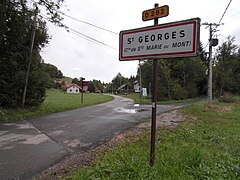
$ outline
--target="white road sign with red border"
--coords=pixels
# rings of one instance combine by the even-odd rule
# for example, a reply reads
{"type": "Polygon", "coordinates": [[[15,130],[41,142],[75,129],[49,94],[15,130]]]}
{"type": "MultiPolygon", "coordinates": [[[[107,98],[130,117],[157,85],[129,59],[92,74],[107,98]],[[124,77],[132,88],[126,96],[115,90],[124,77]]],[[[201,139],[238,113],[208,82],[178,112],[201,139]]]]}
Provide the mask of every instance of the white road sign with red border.
{"type": "Polygon", "coordinates": [[[119,53],[119,57],[120,61],[136,60],[140,59],[163,58],[179,57],[192,56],[196,56],[198,52],[199,45],[199,41],[200,19],[198,18],[193,19],[171,23],[135,29],[131,30],[121,31],[120,34],[119,53]]]}

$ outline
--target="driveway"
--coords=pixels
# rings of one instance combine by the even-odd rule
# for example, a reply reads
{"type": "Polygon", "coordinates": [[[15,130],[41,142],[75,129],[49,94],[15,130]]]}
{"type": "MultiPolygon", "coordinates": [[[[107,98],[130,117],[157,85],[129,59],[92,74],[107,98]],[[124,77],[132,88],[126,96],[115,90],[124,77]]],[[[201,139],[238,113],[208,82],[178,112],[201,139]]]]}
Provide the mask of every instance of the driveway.
{"type": "MultiPolygon", "coordinates": [[[[114,100],[106,103],[69,111],[51,114],[14,123],[0,123],[0,179],[30,179],[35,175],[60,161],[65,157],[74,153],[86,152],[109,140],[117,134],[138,123],[151,116],[151,105],[146,105],[134,106],[133,100],[117,96],[114,96],[114,100]]],[[[166,111],[183,107],[194,103],[198,103],[199,99],[191,102],[174,104],[172,105],[158,105],[158,114],[166,111]]]]}

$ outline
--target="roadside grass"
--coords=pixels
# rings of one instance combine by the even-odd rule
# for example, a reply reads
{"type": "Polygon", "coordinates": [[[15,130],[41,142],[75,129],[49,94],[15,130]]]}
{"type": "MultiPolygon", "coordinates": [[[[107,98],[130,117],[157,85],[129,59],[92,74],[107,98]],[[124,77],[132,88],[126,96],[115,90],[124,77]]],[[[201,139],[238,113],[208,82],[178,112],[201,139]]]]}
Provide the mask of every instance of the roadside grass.
{"type": "MultiPolygon", "coordinates": [[[[133,99],[135,104],[152,104],[152,101],[151,96],[141,97],[140,99],[140,95],[137,93],[130,93],[126,95],[122,95],[123,97],[127,97],[128,98],[133,99]]],[[[170,104],[184,102],[193,100],[195,99],[187,99],[183,100],[172,100],[158,101],[158,104],[170,104]]]]}
{"type": "Polygon", "coordinates": [[[53,89],[49,89],[48,91],[47,89],[47,95],[45,101],[39,106],[29,108],[7,109],[0,109],[0,122],[6,122],[19,120],[27,118],[39,116],[51,113],[64,111],[79,108],[97,104],[109,101],[113,99],[113,97],[95,93],[85,94],[84,93],[83,103],[81,103],[81,95],[79,94],[65,94],[62,92],[58,90],[53,89]]]}
{"type": "Polygon", "coordinates": [[[101,156],[90,165],[81,168],[64,179],[131,179],[182,179],[240,179],[240,102],[236,103],[218,103],[208,107],[206,104],[194,105],[179,110],[186,116],[186,122],[176,128],[168,128],[158,129],[156,136],[156,144],[155,165],[149,168],[149,159],[150,129],[144,129],[141,134],[132,134],[124,141],[109,149],[105,154],[101,156]]]}

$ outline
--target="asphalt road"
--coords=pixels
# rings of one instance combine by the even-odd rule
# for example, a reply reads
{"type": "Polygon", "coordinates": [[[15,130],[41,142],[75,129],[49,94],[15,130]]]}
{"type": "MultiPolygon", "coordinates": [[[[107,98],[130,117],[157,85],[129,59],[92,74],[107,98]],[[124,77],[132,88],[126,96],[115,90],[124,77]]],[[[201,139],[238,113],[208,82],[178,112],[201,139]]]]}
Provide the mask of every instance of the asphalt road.
{"type": "MultiPolygon", "coordinates": [[[[139,122],[151,116],[151,105],[146,105],[134,106],[133,101],[129,99],[117,96],[114,96],[114,100],[106,103],[74,110],[58,113],[30,119],[14,123],[0,123],[0,179],[30,179],[37,174],[60,161],[65,157],[76,152],[85,152],[90,150],[109,140],[116,135],[139,122]]],[[[198,103],[199,99],[191,102],[181,103],[170,105],[158,105],[158,114],[166,111],[183,107],[194,103],[198,103]]]]}

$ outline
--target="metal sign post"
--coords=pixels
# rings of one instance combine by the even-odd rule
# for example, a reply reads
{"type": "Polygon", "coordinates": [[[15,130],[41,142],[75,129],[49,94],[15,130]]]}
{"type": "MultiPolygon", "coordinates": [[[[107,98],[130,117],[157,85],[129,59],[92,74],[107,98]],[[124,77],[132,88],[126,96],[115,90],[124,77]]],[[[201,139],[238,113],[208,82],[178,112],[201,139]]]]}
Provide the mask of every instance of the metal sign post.
{"type": "Polygon", "coordinates": [[[152,88],[152,107],[151,136],[150,159],[150,166],[154,166],[155,152],[156,121],[157,107],[157,80],[158,58],[164,58],[185,57],[198,56],[199,45],[200,19],[196,18],[177,22],[158,25],[158,18],[165,17],[169,14],[169,7],[166,5],[159,8],[157,2],[154,9],[143,11],[142,17],[144,22],[145,21],[154,19],[154,25],[152,26],[129,30],[121,31],[119,35],[119,60],[124,61],[144,59],[148,59],[153,60],[152,88]]]}
{"type": "MultiPolygon", "coordinates": [[[[153,66],[152,83],[152,113],[151,130],[151,139],[150,156],[150,166],[152,166],[154,165],[155,153],[155,146],[156,128],[156,121],[157,103],[157,72],[158,64],[157,59],[154,59],[153,66]]],[[[158,18],[155,18],[154,20],[154,24],[155,26],[158,25],[158,18]]],[[[155,5],[155,8],[159,7],[158,6],[157,2],[155,5]]]]}
{"type": "Polygon", "coordinates": [[[81,103],[83,103],[83,81],[86,79],[82,77],[80,77],[81,84],[82,88],[81,97],[81,103]]]}

